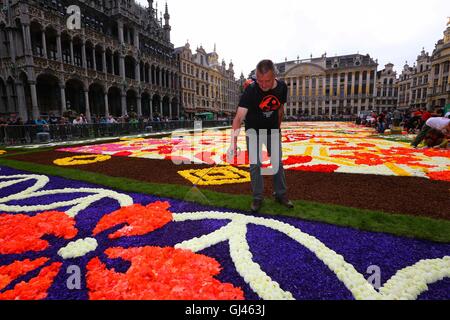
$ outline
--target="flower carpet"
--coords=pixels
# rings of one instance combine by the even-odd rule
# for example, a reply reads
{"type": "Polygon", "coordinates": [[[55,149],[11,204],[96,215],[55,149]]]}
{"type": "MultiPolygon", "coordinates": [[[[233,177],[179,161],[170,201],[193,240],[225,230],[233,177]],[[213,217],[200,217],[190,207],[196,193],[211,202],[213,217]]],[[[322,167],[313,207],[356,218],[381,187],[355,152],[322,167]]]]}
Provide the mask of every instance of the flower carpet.
{"type": "Polygon", "coordinates": [[[321,299],[450,299],[450,245],[372,232],[279,216],[261,216],[144,194],[123,192],[84,182],[22,171],[0,166],[0,299],[202,299],[237,300],[280,299],[284,300],[321,299]]]}
{"type": "MultiPolygon", "coordinates": [[[[422,149],[412,149],[408,143],[389,139],[384,139],[374,134],[374,129],[359,126],[349,123],[321,122],[303,122],[301,123],[288,123],[283,126],[283,162],[286,170],[301,171],[348,173],[420,177],[436,180],[450,181],[450,150],[422,149]]],[[[88,154],[97,154],[126,157],[153,159],[212,165],[217,164],[227,164],[226,152],[229,145],[230,130],[220,131],[207,130],[201,133],[179,134],[171,137],[146,139],[142,138],[133,140],[128,139],[114,143],[57,149],[61,151],[88,154]]],[[[248,156],[246,151],[245,136],[242,132],[237,144],[244,151],[239,158],[228,164],[248,165],[248,156]]],[[[265,166],[271,163],[265,153],[263,159],[265,166]]],[[[232,183],[241,183],[240,179],[235,179],[232,183]]]]}

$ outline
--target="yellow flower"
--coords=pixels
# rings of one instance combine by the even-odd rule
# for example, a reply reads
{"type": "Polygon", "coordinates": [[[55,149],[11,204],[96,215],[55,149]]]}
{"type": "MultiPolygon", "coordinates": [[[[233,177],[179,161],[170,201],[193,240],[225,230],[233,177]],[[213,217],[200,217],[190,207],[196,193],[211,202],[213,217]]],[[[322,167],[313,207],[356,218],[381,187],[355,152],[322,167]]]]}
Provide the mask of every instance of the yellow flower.
{"type": "Polygon", "coordinates": [[[190,170],[178,171],[180,175],[194,184],[206,186],[207,185],[221,185],[228,184],[243,183],[250,182],[250,176],[249,172],[230,166],[221,166],[223,167],[209,168],[196,170],[194,169],[190,170]]]}
{"type": "Polygon", "coordinates": [[[111,157],[110,155],[79,155],[81,156],[65,157],[67,158],[58,159],[53,161],[54,164],[60,166],[67,166],[84,165],[89,164],[106,161],[112,158],[111,157]]]}

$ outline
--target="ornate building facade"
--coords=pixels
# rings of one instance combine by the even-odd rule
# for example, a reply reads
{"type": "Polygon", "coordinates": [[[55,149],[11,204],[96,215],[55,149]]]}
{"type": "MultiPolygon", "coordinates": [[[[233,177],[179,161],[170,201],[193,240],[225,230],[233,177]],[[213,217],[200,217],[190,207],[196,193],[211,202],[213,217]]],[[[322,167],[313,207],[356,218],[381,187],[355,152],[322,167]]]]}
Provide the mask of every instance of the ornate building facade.
{"type": "Polygon", "coordinates": [[[450,66],[450,20],[447,25],[447,28],[444,32],[444,38],[438,41],[431,56],[423,48],[415,63],[412,68],[406,63],[397,83],[398,91],[398,105],[400,109],[417,108],[426,108],[432,111],[436,108],[440,108],[444,107],[450,103],[450,80],[449,76],[450,66]]]}
{"type": "Polygon", "coordinates": [[[376,89],[377,94],[376,96],[375,111],[378,112],[386,110],[391,110],[397,106],[397,99],[398,93],[396,84],[397,80],[396,73],[393,68],[395,66],[391,63],[388,63],[383,70],[377,72],[377,91],[376,89]]]}
{"type": "Polygon", "coordinates": [[[320,57],[301,60],[287,61],[276,64],[280,77],[288,84],[288,100],[286,106],[286,116],[302,115],[317,116],[348,115],[356,114],[364,110],[372,110],[374,106],[376,95],[377,62],[368,55],[356,54],[329,58],[325,54],[320,57]]]}
{"type": "Polygon", "coordinates": [[[208,54],[202,46],[196,49],[194,55],[188,42],[182,47],[176,48],[175,53],[179,62],[181,79],[181,103],[188,117],[192,118],[196,113],[211,112],[216,116],[230,116],[234,114],[237,107],[239,96],[239,84],[235,78],[232,61],[227,67],[224,59],[219,65],[219,57],[214,46],[214,52],[208,54]]]}
{"type": "Polygon", "coordinates": [[[442,40],[441,38],[437,43],[431,57],[431,70],[428,83],[428,94],[427,103],[429,108],[439,107],[443,107],[450,103],[450,79],[449,75],[450,67],[450,17],[442,40]]]}
{"type": "Polygon", "coordinates": [[[429,74],[431,69],[431,58],[428,52],[422,49],[421,54],[417,57],[416,64],[412,75],[411,98],[411,106],[415,108],[427,108],[427,94],[429,78],[429,74]]]}
{"type": "Polygon", "coordinates": [[[92,1],[80,0],[31,0],[27,1],[11,0],[1,0],[2,10],[0,14],[0,114],[18,113],[23,120],[32,119],[51,114],[62,115],[69,111],[79,114],[84,113],[88,119],[92,116],[120,116],[134,112],[147,118],[157,114],[169,117],[180,115],[178,62],[173,54],[174,47],[170,40],[170,16],[166,5],[164,15],[158,16],[158,9],[153,7],[153,0],[148,0],[148,7],[144,8],[131,0],[92,1]],[[71,5],[77,5],[81,10],[81,28],[72,30],[66,26],[69,15],[66,8],[71,5]]]}
{"type": "Polygon", "coordinates": [[[398,89],[398,100],[397,104],[400,109],[417,108],[427,108],[427,95],[430,70],[430,55],[423,50],[417,58],[416,62],[411,68],[406,61],[406,63],[398,80],[396,86],[398,89]]]}

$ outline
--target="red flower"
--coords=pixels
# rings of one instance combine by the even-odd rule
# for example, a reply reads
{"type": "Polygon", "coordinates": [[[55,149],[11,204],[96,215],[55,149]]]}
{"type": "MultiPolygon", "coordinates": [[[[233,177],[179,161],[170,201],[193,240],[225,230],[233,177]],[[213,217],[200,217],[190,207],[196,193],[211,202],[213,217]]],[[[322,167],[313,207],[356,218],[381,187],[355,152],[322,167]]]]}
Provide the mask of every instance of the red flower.
{"type": "Polygon", "coordinates": [[[349,155],[335,155],[332,157],[354,160],[356,164],[361,165],[365,165],[374,166],[381,165],[385,163],[390,163],[411,165],[415,164],[422,159],[413,156],[414,151],[406,148],[392,148],[387,150],[380,150],[380,154],[371,153],[365,152],[355,152],[349,155]]]}
{"type": "Polygon", "coordinates": [[[361,147],[376,147],[376,146],[375,144],[365,143],[358,143],[357,145],[361,147]]]}
{"type": "Polygon", "coordinates": [[[361,150],[361,147],[344,146],[340,146],[336,147],[331,147],[330,150],[337,150],[346,151],[361,150]]]}
{"type": "MultiPolygon", "coordinates": [[[[51,235],[69,240],[75,237],[77,233],[74,219],[61,212],[45,212],[32,217],[20,214],[14,215],[4,214],[0,215],[0,254],[20,254],[31,251],[42,251],[48,248],[49,243],[41,238],[46,235],[51,235]]],[[[59,271],[62,264],[57,262],[43,268],[37,276],[27,282],[21,282],[12,289],[0,294],[0,299],[20,299],[24,300],[43,299],[47,297],[47,292],[59,271]]],[[[50,259],[44,257],[31,261],[29,260],[17,261],[9,265],[0,267],[0,290],[4,289],[13,281],[24,275],[45,265],[50,259]]]]}
{"type": "Polygon", "coordinates": [[[354,154],[350,155],[335,155],[332,157],[338,158],[342,158],[352,160],[356,161],[355,162],[355,164],[362,164],[372,166],[383,164],[384,162],[380,156],[376,154],[359,152],[355,152],[354,154]]]}
{"type": "Polygon", "coordinates": [[[380,152],[381,154],[390,156],[407,155],[411,155],[418,152],[417,151],[417,150],[411,148],[397,147],[392,147],[388,149],[381,149],[380,152]]]}
{"type": "Polygon", "coordinates": [[[171,212],[167,210],[170,206],[170,204],[166,202],[156,202],[145,206],[138,204],[122,208],[110,214],[103,216],[93,231],[93,235],[95,236],[104,231],[120,224],[125,223],[129,225],[122,228],[114,233],[109,235],[109,239],[116,239],[123,236],[133,236],[144,235],[153,231],[163,226],[172,220],[172,216],[171,212]]]}
{"type": "Polygon", "coordinates": [[[32,261],[28,259],[21,261],[16,261],[9,265],[0,267],[0,290],[4,289],[8,285],[17,278],[26,274],[29,272],[34,270],[48,262],[50,260],[47,258],[40,258],[32,261]]]}
{"type": "Polygon", "coordinates": [[[310,156],[290,156],[285,160],[284,159],[283,164],[286,165],[293,165],[298,164],[311,162],[314,159],[310,156]]]}
{"type": "Polygon", "coordinates": [[[431,180],[435,180],[446,181],[450,182],[450,171],[442,171],[440,172],[431,172],[427,173],[427,175],[431,180]]]}
{"type": "MultiPolygon", "coordinates": [[[[214,259],[185,250],[170,248],[145,247],[141,248],[112,248],[104,251],[111,260],[120,258],[131,262],[131,267],[124,273],[109,270],[98,258],[93,258],[87,265],[87,285],[90,299],[244,299],[242,290],[214,278],[221,270],[220,264],[214,259]]],[[[47,249],[50,244],[41,238],[46,235],[51,235],[69,240],[76,237],[75,220],[60,212],[44,212],[33,217],[22,215],[0,214],[0,254],[19,254],[31,251],[41,251],[47,249]]],[[[42,257],[32,260],[16,261],[8,265],[0,267],[0,290],[6,289],[11,283],[35,270],[41,268],[37,276],[26,282],[22,281],[10,289],[0,294],[0,299],[21,299],[26,300],[46,298],[49,290],[63,263],[58,262],[49,263],[50,258],[42,257]]],[[[108,236],[111,240],[124,236],[141,236],[160,228],[172,220],[172,214],[168,209],[171,205],[167,202],[156,202],[145,206],[137,204],[122,208],[101,218],[93,232],[94,236],[118,225],[127,225],[108,236]]]]}
{"type": "Polygon", "coordinates": [[[0,254],[19,254],[31,251],[41,251],[47,249],[48,245],[47,241],[40,239],[45,235],[52,235],[66,239],[71,239],[76,236],[77,232],[74,219],[69,217],[64,213],[58,212],[45,212],[32,217],[19,214],[14,215],[4,214],[0,215],[0,254]]]}
{"type": "Polygon", "coordinates": [[[216,155],[216,152],[212,152],[206,151],[207,152],[202,152],[195,154],[195,158],[196,158],[211,165],[214,164],[215,164],[215,160],[212,159],[212,157],[216,155]]]}
{"type": "Polygon", "coordinates": [[[179,148],[179,147],[172,145],[161,145],[154,148],[153,148],[142,150],[144,152],[157,152],[161,155],[171,155],[174,150],[180,150],[178,149],[173,149],[175,148],[179,148]]]}
{"type": "Polygon", "coordinates": [[[127,157],[133,154],[131,153],[133,152],[125,151],[120,151],[122,152],[117,152],[112,155],[114,156],[127,157]]]}
{"type": "Polygon", "coordinates": [[[43,268],[40,272],[38,276],[34,278],[27,282],[21,282],[12,289],[0,294],[0,300],[39,300],[47,298],[47,292],[52,284],[54,279],[59,272],[60,268],[62,264],[57,262],[43,268]]]}
{"type": "Polygon", "coordinates": [[[334,165],[313,165],[309,166],[303,166],[293,167],[288,170],[303,171],[318,172],[331,173],[335,172],[339,167],[340,166],[334,165]]]}
{"type": "Polygon", "coordinates": [[[439,157],[450,158],[450,150],[448,149],[435,149],[431,148],[429,149],[425,149],[423,152],[424,155],[431,157],[439,157]]]}
{"type": "Polygon", "coordinates": [[[159,154],[164,155],[168,155],[172,154],[173,148],[173,146],[171,145],[166,145],[162,146],[158,146],[158,150],[159,154]]]}
{"type": "Polygon", "coordinates": [[[92,259],[87,266],[87,285],[89,289],[89,297],[93,300],[105,299],[110,300],[173,300],[177,299],[186,300],[230,300],[245,299],[242,290],[234,287],[230,284],[224,284],[213,278],[221,269],[219,263],[214,259],[188,251],[171,248],[144,247],[127,249],[121,248],[109,248],[105,253],[110,259],[121,259],[131,262],[131,266],[126,273],[119,273],[107,268],[98,258],[92,259]]]}
{"type": "Polygon", "coordinates": [[[285,143],[289,143],[293,142],[304,141],[309,140],[315,138],[315,136],[310,134],[287,134],[282,137],[282,142],[285,143]]]}

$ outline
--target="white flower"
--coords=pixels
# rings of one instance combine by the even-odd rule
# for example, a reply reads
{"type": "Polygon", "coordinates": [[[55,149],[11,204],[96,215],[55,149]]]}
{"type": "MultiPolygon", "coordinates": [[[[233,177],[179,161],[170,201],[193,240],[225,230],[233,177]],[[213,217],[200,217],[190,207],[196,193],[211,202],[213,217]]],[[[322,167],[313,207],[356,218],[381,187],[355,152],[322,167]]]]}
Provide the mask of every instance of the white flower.
{"type": "Polygon", "coordinates": [[[90,252],[95,251],[98,246],[97,240],[93,238],[88,238],[84,239],[80,239],[74,242],[69,243],[66,247],[62,248],[58,251],[58,255],[62,257],[64,259],[68,259],[81,257],[85,255],[90,252]]]}

